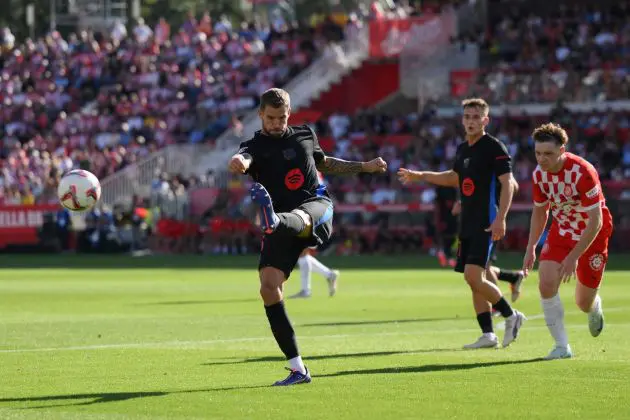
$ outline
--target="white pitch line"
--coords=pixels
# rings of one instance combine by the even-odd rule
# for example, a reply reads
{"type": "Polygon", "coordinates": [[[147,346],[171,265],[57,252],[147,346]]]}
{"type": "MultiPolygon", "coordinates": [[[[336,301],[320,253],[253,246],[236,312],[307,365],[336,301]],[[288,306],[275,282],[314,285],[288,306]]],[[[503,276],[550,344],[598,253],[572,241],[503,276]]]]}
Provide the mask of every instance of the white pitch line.
{"type": "MultiPolygon", "coordinates": [[[[264,337],[253,337],[218,339],[194,341],[147,342],[145,343],[125,343],[94,345],[59,347],[15,349],[0,349],[0,354],[13,353],[55,352],[68,351],[82,351],[97,350],[120,349],[165,349],[169,348],[180,349],[193,349],[215,344],[247,342],[263,341],[267,341],[271,339],[268,335],[264,337]]],[[[458,329],[440,329],[432,330],[388,332],[337,334],[306,336],[299,336],[299,340],[338,339],[360,337],[374,337],[431,334],[448,334],[459,333],[478,332],[478,328],[462,328],[458,329]]],[[[538,314],[536,315],[528,316],[528,320],[544,319],[544,314],[538,314]]],[[[627,308],[611,308],[604,312],[616,312],[625,311],[627,308]]],[[[547,328],[546,326],[540,326],[536,327],[526,327],[525,330],[543,330],[547,328]]],[[[568,324],[567,328],[583,328],[585,324],[568,324]]],[[[498,329],[504,328],[504,321],[497,325],[498,329]]],[[[572,311],[565,314],[575,314],[582,313],[581,311],[572,311]]]]}

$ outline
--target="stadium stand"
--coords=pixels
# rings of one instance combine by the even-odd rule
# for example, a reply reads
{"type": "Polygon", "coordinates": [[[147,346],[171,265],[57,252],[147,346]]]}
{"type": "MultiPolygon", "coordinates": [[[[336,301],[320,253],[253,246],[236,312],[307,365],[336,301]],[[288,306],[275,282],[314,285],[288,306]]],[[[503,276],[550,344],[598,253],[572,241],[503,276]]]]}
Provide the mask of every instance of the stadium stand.
{"type": "MultiPolygon", "coordinates": [[[[343,226],[332,249],[338,253],[393,252],[430,248],[435,227],[430,215],[436,191],[427,187],[401,188],[393,175],[400,166],[439,170],[449,167],[461,135],[456,107],[464,96],[483,96],[494,106],[490,130],[506,144],[515,160],[515,174],[522,186],[515,205],[517,222],[508,247],[521,246],[528,199],[528,180],[535,165],[530,134],[535,125],[550,118],[569,129],[572,150],[595,163],[607,185],[612,208],[623,210],[630,188],[624,180],[630,176],[630,108],[627,104],[629,81],[627,73],[630,38],[627,2],[601,2],[587,6],[582,2],[490,1],[485,32],[472,25],[449,39],[450,47],[478,52],[478,64],[473,68],[449,68],[446,91],[405,107],[386,100],[403,86],[401,57],[396,55],[368,59],[325,92],[296,110],[293,123],[309,123],[318,131],[323,148],[347,159],[368,159],[380,154],[389,162],[390,174],[380,180],[367,176],[328,179],[343,226]]],[[[54,204],[57,177],[72,166],[89,169],[102,179],[152,156],[160,148],[183,144],[211,145],[222,132],[244,133],[242,117],[255,108],[258,95],[272,85],[285,85],[319,56],[336,55],[335,43],[363,26],[385,29],[395,18],[425,24],[436,14],[469,2],[428,2],[421,8],[396,5],[387,11],[375,3],[369,10],[313,17],[311,26],[293,26],[281,21],[265,29],[246,22],[237,27],[222,19],[211,24],[206,15],[196,22],[192,17],[175,31],[163,19],[152,28],[140,20],[128,35],[124,26],[115,26],[109,34],[82,32],[65,40],[56,31],[42,39],[17,45],[10,32],[4,31],[0,87],[2,107],[2,172],[0,176],[0,200],[6,205],[54,204]]],[[[165,251],[227,253],[249,252],[257,247],[257,233],[250,225],[245,192],[248,182],[216,171],[199,171],[194,175],[168,172],[160,163],[150,166],[149,180],[155,178],[144,196],[132,198],[147,222],[153,249],[165,251]]],[[[622,232],[630,226],[630,215],[623,211],[614,212],[622,232]]],[[[237,135],[227,147],[236,148],[237,135]]]]}

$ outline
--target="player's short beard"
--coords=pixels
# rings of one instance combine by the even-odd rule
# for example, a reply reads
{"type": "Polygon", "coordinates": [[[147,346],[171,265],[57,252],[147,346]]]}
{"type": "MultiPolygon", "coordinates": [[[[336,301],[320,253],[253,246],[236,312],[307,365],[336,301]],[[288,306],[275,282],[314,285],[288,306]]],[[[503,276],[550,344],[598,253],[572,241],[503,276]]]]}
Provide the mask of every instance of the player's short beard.
{"type": "Polygon", "coordinates": [[[267,133],[270,137],[279,138],[283,136],[286,130],[286,128],[279,131],[273,131],[265,129],[266,135],[267,133]]]}

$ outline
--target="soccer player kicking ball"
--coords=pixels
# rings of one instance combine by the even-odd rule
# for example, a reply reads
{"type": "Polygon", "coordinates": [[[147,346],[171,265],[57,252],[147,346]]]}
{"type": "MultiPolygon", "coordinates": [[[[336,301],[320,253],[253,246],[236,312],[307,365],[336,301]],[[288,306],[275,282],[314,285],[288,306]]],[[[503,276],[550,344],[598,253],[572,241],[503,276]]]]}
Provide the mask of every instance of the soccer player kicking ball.
{"type": "Polygon", "coordinates": [[[511,160],[506,148],[498,139],[486,134],[485,128],[489,122],[489,105],[482,99],[469,99],[462,102],[463,112],[462,122],[466,133],[466,141],[458,146],[453,170],[442,172],[419,172],[402,168],[397,172],[402,183],[407,184],[416,181],[422,181],[441,186],[452,186],[460,189],[462,205],[459,237],[460,241],[455,271],[462,273],[472,292],[474,306],[482,335],[477,341],[463,347],[469,349],[498,347],[498,337],[494,334],[491,311],[492,308],[498,310],[505,319],[505,333],[503,341],[503,347],[510,345],[516,338],[525,319],[524,315],[510,306],[497,286],[485,278],[485,274],[494,243],[505,236],[507,214],[510,207],[514,191],[515,181],[512,175],[511,160]]]}
{"type": "Polygon", "coordinates": [[[555,347],[545,359],[571,358],[572,354],[564,324],[564,309],[558,293],[560,284],[569,282],[572,276],[577,275],[575,298],[577,306],[588,315],[588,322],[591,335],[595,337],[599,336],[604,326],[602,303],[598,291],[608,256],[608,241],[613,229],[611,214],[606,206],[597,171],[589,162],[564,150],[569,139],[566,131],[558,125],[549,123],[534,129],[535,154],[538,165],[533,174],[533,192],[534,208],[532,213],[529,239],[522,269],[527,274],[532,270],[536,257],[536,246],[546,225],[550,208],[553,216],[552,225],[540,255],[539,272],[539,288],[545,320],[551,334],[555,341],[555,347]]]}
{"type": "Polygon", "coordinates": [[[281,350],[289,361],[290,372],[287,378],[273,384],[279,386],[292,385],[311,382],[311,377],[299,354],[294,331],[286,312],[283,299],[283,284],[289,277],[300,255],[305,248],[322,244],[330,240],[332,230],[333,206],[325,187],[318,182],[317,169],[324,174],[356,174],[361,172],[384,173],[388,167],[381,157],[367,162],[352,162],[326,156],[320,147],[316,134],[307,126],[288,126],[287,122],[290,114],[290,96],[285,90],[273,88],[263,93],[260,99],[259,115],[262,122],[262,130],[256,132],[253,138],[241,144],[240,149],[229,161],[230,172],[249,174],[255,182],[250,190],[251,200],[260,207],[260,224],[264,233],[259,263],[260,292],[272,332],[281,350]]]}

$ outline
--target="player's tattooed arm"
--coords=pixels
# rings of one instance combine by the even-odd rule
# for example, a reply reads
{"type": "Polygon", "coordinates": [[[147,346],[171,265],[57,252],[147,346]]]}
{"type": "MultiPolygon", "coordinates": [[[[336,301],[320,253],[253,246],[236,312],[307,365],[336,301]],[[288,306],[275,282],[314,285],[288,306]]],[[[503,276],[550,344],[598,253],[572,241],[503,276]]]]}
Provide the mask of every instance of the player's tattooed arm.
{"type": "Polygon", "coordinates": [[[348,161],[341,159],[327,156],[316,165],[318,170],[324,174],[333,175],[348,175],[357,174],[362,172],[369,173],[384,173],[387,169],[387,163],[380,157],[374,159],[367,162],[348,161]]]}
{"type": "Polygon", "coordinates": [[[324,174],[330,175],[357,174],[363,171],[364,162],[354,161],[348,161],[341,159],[326,156],[322,161],[317,164],[317,169],[324,174]]]}

